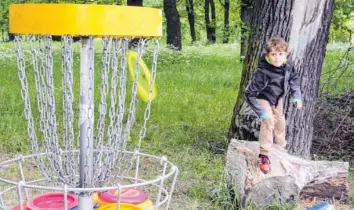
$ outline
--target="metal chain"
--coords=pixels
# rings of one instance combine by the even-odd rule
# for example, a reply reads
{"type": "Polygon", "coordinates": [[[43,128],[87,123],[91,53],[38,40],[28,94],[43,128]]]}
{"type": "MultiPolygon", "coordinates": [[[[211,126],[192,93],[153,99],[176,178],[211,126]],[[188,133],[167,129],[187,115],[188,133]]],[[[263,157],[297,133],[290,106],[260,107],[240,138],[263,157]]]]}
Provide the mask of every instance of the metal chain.
{"type": "Polygon", "coordinates": [[[99,181],[97,174],[98,175],[101,173],[102,169],[102,156],[104,151],[103,144],[103,140],[105,136],[105,121],[107,110],[107,103],[108,85],[108,80],[110,61],[110,38],[108,37],[104,37],[102,41],[103,41],[102,57],[102,61],[101,84],[100,89],[101,97],[101,101],[99,107],[99,118],[97,128],[97,137],[95,142],[96,154],[94,157],[94,183],[98,183],[99,181]]]}
{"type": "Polygon", "coordinates": [[[49,35],[44,37],[46,49],[45,58],[47,78],[47,84],[48,90],[47,88],[49,98],[48,99],[48,115],[50,141],[49,142],[51,147],[51,151],[53,155],[53,165],[52,166],[56,171],[61,182],[66,182],[64,174],[62,170],[62,166],[61,155],[59,149],[58,142],[57,129],[56,112],[54,92],[54,85],[53,68],[53,64],[52,37],[49,35]]]}
{"type": "Polygon", "coordinates": [[[96,185],[98,186],[102,186],[109,176],[109,169],[110,167],[109,160],[112,155],[111,148],[108,146],[111,145],[112,140],[113,130],[115,119],[115,113],[114,115],[116,100],[117,102],[117,96],[116,92],[117,86],[118,62],[117,61],[119,53],[119,39],[113,37],[112,42],[112,63],[111,61],[112,66],[111,85],[110,100],[111,104],[110,105],[109,114],[110,122],[107,129],[107,143],[105,148],[105,152],[103,164],[99,171],[95,176],[96,185]]]}
{"type": "Polygon", "coordinates": [[[148,100],[147,107],[144,113],[144,122],[142,127],[140,131],[138,144],[136,149],[139,151],[140,151],[141,143],[146,134],[146,125],[148,120],[150,116],[151,110],[151,104],[153,96],[154,87],[156,78],[157,68],[157,63],[159,48],[159,43],[158,39],[156,39],[154,44],[153,61],[151,71],[151,75],[150,88],[148,94],[148,100]]]}
{"type": "MultiPolygon", "coordinates": [[[[150,40],[146,39],[140,39],[138,44],[137,53],[138,54],[134,69],[135,80],[133,82],[129,107],[125,107],[127,86],[127,55],[130,38],[112,38],[112,54],[109,37],[103,37],[102,62],[99,110],[96,134],[94,138],[94,40],[91,36],[88,41],[88,91],[84,93],[88,98],[88,109],[84,118],[89,123],[85,130],[80,130],[88,143],[83,153],[85,160],[83,164],[83,176],[81,180],[82,187],[101,187],[111,176],[113,169],[119,169],[115,176],[123,177],[132,168],[133,162],[140,151],[141,144],[147,130],[147,122],[150,117],[154,86],[156,78],[157,62],[159,46],[157,39],[155,42],[148,100],[144,113],[144,120],[138,136],[138,143],[132,156],[125,162],[127,143],[136,120],[138,79],[141,70],[140,63],[150,40]],[[107,112],[109,120],[108,126],[105,124],[107,112]],[[110,100],[106,101],[109,93],[110,100]],[[108,77],[111,76],[110,83],[108,77]]],[[[74,98],[73,89],[73,40],[71,36],[63,37],[61,54],[63,107],[63,138],[64,154],[59,150],[59,137],[57,131],[57,125],[54,89],[52,36],[39,37],[39,47],[37,51],[32,39],[31,43],[31,51],[37,98],[37,104],[40,117],[40,130],[42,134],[44,148],[47,153],[46,161],[38,154],[37,163],[43,176],[49,178],[57,178],[56,182],[68,184],[72,186],[76,184],[74,145],[74,117],[73,104],[74,98]]],[[[24,109],[33,152],[37,154],[41,152],[35,130],[28,90],[28,86],[25,69],[26,67],[21,39],[17,36],[15,42],[21,88],[21,95],[25,105],[24,109]]]]}
{"type": "MultiPolygon", "coordinates": [[[[113,59],[112,65],[113,71],[119,73],[119,95],[118,104],[115,108],[115,104],[111,106],[111,110],[113,110],[111,117],[111,123],[113,123],[112,131],[113,135],[108,137],[110,138],[107,144],[108,151],[105,160],[105,166],[107,166],[103,172],[102,178],[102,182],[106,182],[111,175],[114,165],[118,150],[116,149],[119,145],[119,141],[121,138],[122,122],[124,115],[124,109],[126,89],[126,67],[127,65],[126,56],[129,44],[129,39],[125,38],[119,40],[118,38],[114,38],[116,44],[114,48],[115,53],[113,55],[113,59]],[[119,56],[121,58],[120,63],[120,71],[118,71],[118,60],[119,56]],[[121,43],[120,47],[118,47],[118,39],[121,43]]],[[[117,84],[114,84],[114,88],[117,84]]],[[[112,81],[116,81],[116,79],[112,81]]],[[[116,98],[113,99],[116,100],[116,98]]]]}
{"type": "MultiPolygon", "coordinates": [[[[32,152],[35,154],[40,154],[40,151],[35,130],[33,117],[32,115],[31,106],[28,89],[28,83],[26,75],[26,64],[23,49],[24,51],[22,39],[18,36],[16,36],[14,41],[16,57],[17,57],[18,73],[19,78],[21,85],[21,95],[22,99],[24,102],[24,112],[27,123],[28,129],[27,129],[30,139],[32,152]]],[[[46,172],[43,160],[40,155],[36,155],[35,158],[38,166],[42,174],[45,178],[48,178],[48,174],[46,172]]]]}
{"type": "Polygon", "coordinates": [[[73,186],[75,185],[75,177],[76,177],[74,165],[74,158],[75,158],[73,150],[74,150],[74,131],[73,127],[74,119],[73,102],[74,98],[72,89],[73,85],[73,49],[72,51],[73,37],[71,36],[62,36],[62,78],[63,100],[63,125],[64,129],[63,134],[64,148],[65,152],[64,157],[64,166],[66,166],[66,173],[70,179],[69,183],[73,186]]]}
{"type": "MultiPolygon", "coordinates": [[[[112,169],[118,157],[122,156],[122,153],[125,151],[121,149],[123,144],[124,139],[123,130],[123,122],[125,111],[126,90],[127,70],[127,60],[126,58],[130,40],[126,38],[122,40],[124,45],[120,63],[121,63],[120,79],[119,102],[116,113],[117,117],[117,121],[115,129],[116,134],[116,138],[114,140],[114,145],[112,148],[114,149],[114,153],[113,158],[111,161],[111,167],[112,169]]],[[[118,168],[120,168],[120,164],[118,162],[118,168]]],[[[132,98],[131,100],[136,100],[132,98]]],[[[129,117],[128,115],[128,119],[129,121],[129,117]]]]}
{"type": "Polygon", "coordinates": [[[134,69],[134,75],[135,79],[132,86],[132,93],[127,122],[125,126],[124,132],[122,138],[120,142],[120,148],[118,148],[119,152],[118,155],[119,156],[114,159],[118,161],[117,162],[118,168],[117,166],[118,173],[115,174],[120,175],[121,179],[127,171],[127,170],[131,168],[132,166],[133,161],[136,156],[136,152],[135,151],[130,161],[125,168],[122,173],[120,172],[123,161],[124,160],[126,156],[125,152],[126,148],[126,144],[128,139],[130,135],[131,129],[135,121],[135,117],[137,98],[137,88],[139,75],[141,70],[140,67],[140,62],[145,51],[148,43],[148,39],[140,39],[138,44],[137,55],[137,60],[134,69]]]}
{"type": "Polygon", "coordinates": [[[114,131],[115,131],[115,135],[113,139],[113,147],[112,145],[113,152],[112,150],[113,155],[109,161],[110,161],[109,175],[112,172],[114,167],[118,168],[118,172],[120,170],[121,164],[119,160],[117,165],[115,164],[117,160],[118,157],[122,156],[122,155],[125,151],[118,149],[121,148],[121,147],[123,139],[123,121],[125,113],[126,90],[127,72],[127,54],[129,46],[130,39],[124,38],[122,40],[122,52],[120,58],[120,74],[119,81],[120,79],[119,86],[120,84],[119,95],[119,103],[116,110],[117,120],[114,131]]]}
{"type": "Polygon", "coordinates": [[[132,89],[132,96],[130,105],[129,110],[127,122],[124,131],[122,143],[121,150],[125,150],[127,140],[130,134],[133,123],[134,125],[135,119],[136,105],[138,101],[137,98],[137,94],[138,80],[141,69],[140,68],[140,62],[145,50],[147,44],[147,40],[145,39],[140,39],[138,45],[137,55],[137,59],[134,70],[135,81],[133,82],[132,89]]]}
{"type": "Polygon", "coordinates": [[[49,115],[48,108],[48,97],[49,99],[47,88],[47,82],[45,59],[45,44],[44,37],[42,36],[38,36],[38,47],[37,56],[40,60],[39,72],[40,82],[41,102],[41,108],[39,108],[42,112],[40,116],[41,117],[40,122],[40,127],[42,132],[43,138],[43,142],[45,146],[45,151],[47,154],[47,159],[48,159],[46,168],[51,177],[52,177],[56,174],[55,170],[52,166],[54,165],[54,159],[50,149],[51,148],[49,140],[50,140],[49,127],[50,129],[48,118],[49,120],[48,113],[49,115]]]}
{"type": "Polygon", "coordinates": [[[150,116],[151,110],[151,104],[153,96],[154,86],[156,78],[157,68],[157,62],[159,47],[159,42],[156,38],[154,45],[153,57],[153,61],[151,71],[150,86],[148,94],[148,100],[146,108],[144,112],[144,120],[143,125],[141,128],[139,135],[138,145],[137,145],[131,158],[129,163],[123,172],[122,171],[121,178],[122,176],[123,178],[127,171],[130,171],[133,164],[133,161],[136,157],[140,150],[141,143],[143,138],[145,137],[147,128],[146,129],[147,122],[150,116]]]}

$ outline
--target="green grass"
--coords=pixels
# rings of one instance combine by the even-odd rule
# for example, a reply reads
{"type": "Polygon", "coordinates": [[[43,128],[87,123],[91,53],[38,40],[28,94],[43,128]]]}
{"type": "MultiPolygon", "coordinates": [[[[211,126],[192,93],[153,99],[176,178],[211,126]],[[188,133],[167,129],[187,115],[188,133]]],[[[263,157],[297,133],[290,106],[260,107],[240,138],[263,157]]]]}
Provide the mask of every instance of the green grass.
{"type": "MultiPolygon", "coordinates": [[[[227,143],[227,134],[231,119],[233,108],[238,91],[242,67],[239,61],[239,46],[230,44],[204,47],[196,46],[185,46],[183,52],[175,52],[162,47],[159,56],[157,81],[158,95],[152,106],[152,114],[148,126],[148,130],[142,146],[142,151],[151,154],[167,156],[169,160],[178,166],[180,170],[177,185],[173,199],[173,206],[185,209],[214,209],[229,208],[237,202],[228,194],[224,184],[225,178],[225,154],[220,154],[220,148],[224,150],[227,143]]],[[[0,79],[0,152],[29,154],[29,141],[27,136],[26,123],[23,112],[23,105],[20,93],[20,83],[18,82],[16,60],[10,43],[0,44],[0,64],[2,71],[0,79]]],[[[60,65],[57,60],[54,67],[58,70],[55,73],[56,87],[60,86],[60,65]]],[[[144,110],[140,107],[137,114],[138,122],[142,122],[144,110]]],[[[136,143],[136,138],[139,128],[135,126],[132,143],[136,143]]],[[[329,51],[329,56],[336,56],[336,50],[329,51]]],[[[100,81],[96,71],[96,84],[98,87],[100,81]]],[[[55,44],[55,53],[59,53],[59,45],[55,44]]],[[[75,95],[78,96],[78,85],[75,85],[75,95]]],[[[61,97],[60,92],[56,97],[60,101],[61,97]]],[[[100,55],[96,55],[96,59],[100,59],[100,55]]],[[[77,70],[74,75],[78,76],[77,70]]],[[[58,108],[62,107],[59,102],[58,108]]],[[[77,68],[78,63],[74,63],[77,68]]]]}

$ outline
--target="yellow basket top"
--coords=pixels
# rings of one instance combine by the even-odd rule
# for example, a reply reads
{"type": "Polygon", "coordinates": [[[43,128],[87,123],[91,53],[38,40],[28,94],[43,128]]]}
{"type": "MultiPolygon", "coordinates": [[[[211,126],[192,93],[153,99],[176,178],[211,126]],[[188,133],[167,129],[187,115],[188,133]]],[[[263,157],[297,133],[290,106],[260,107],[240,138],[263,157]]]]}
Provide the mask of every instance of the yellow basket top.
{"type": "Polygon", "coordinates": [[[68,4],[12,4],[9,11],[10,23],[10,33],[19,34],[54,35],[91,36],[96,36],[100,37],[105,36],[132,37],[142,38],[149,37],[162,37],[162,13],[160,9],[140,7],[109,5],[68,4]]]}

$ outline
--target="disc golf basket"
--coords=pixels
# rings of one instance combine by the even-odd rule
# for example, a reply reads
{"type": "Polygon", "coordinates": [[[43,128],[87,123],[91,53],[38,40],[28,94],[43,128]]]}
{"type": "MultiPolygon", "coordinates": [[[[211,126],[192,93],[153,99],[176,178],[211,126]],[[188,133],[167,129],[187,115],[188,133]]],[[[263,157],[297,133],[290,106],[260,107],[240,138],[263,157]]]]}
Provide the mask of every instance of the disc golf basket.
{"type": "Polygon", "coordinates": [[[0,172],[0,209],[51,209],[71,209],[88,210],[100,206],[99,209],[168,209],[179,169],[170,162],[166,158],[142,153],[140,149],[147,130],[147,122],[150,116],[151,104],[157,93],[155,84],[158,50],[158,39],[162,34],[162,15],[161,10],[149,8],[101,5],[49,4],[16,4],[10,6],[10,32],[17,34],[14,42],[25,117],[30,141],[32,154],[1,162],[0,166],[8,168],[0,172]],[[61,44],[52,42],[52,36],[62,36],[61,44]],[[80,37],[80,43],[74,43],[74,37],[80,37]]]}

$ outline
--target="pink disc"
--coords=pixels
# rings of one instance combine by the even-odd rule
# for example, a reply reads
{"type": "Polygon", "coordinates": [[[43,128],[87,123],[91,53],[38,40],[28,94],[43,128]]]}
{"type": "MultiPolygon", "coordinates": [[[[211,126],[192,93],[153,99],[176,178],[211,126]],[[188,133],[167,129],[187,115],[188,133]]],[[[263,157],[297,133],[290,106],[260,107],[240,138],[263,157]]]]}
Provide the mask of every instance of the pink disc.
{"type": "MultiPolygon", "coordinates": [[[[144,191],[132,188],[127,188],[122,191],[121,198],[120,202],[123,203],[138,204],[142,203],[148,199],[148,196],[144,191]]],[[[99,197],[104,201],[110,203],[116,203],[118,199],[118,194],[115,193],[115,190],[109,190],[109,191],[98,193],[99,197]]]]}
{"type": "MultiPolygon", "coordinates": [[[[27,207],[26,203],[23,203],[22,205],[24,210],[31,210],[27,207]]],[[[18,206],[16,206],[11,210],[20,210],[20,205],[16,205],[18,206]]]]}
{"type": "MultiPolygon", "coordinates": [[[[43,194],[35,197],[27,202],[27,207],[32,210],[62,210],[64,207],[64,193],[46,193],[48,194],[43,194]]],[[[67,194],[67,208],[70,209],[78,205],[78,199],[76,195],[67,194]]]]}

